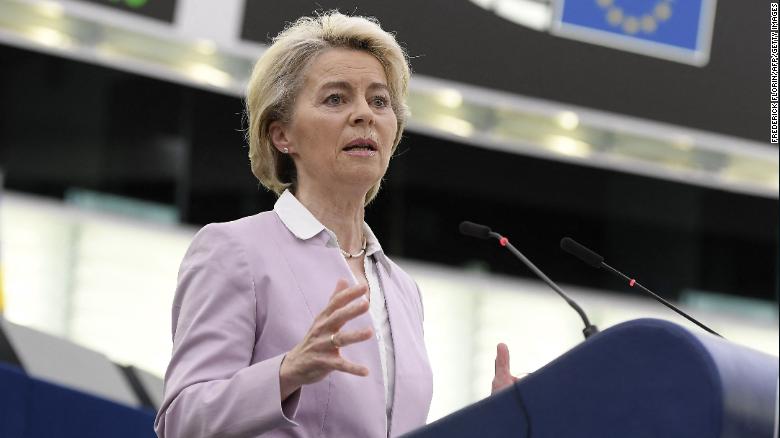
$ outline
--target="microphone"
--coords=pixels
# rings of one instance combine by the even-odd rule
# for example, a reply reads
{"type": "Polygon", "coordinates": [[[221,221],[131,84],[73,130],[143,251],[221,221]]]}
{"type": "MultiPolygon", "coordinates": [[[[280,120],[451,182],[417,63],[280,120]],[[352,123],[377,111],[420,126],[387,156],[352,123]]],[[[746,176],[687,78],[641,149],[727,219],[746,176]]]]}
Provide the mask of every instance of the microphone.
{"type": "Polygon", "coordinates": [[[722,338],[722,336],[716,332],[687,314],[680,309],[653,292],[651,291],[634,279],[627,276],[604,262],[604,258],[591,250],[568,237],[564,237],[560,242],[561,249],[573,255],[592,267],[599,269],[603,267],[623,280],[628,281],[629,287],[637,286],[643,291],[667,307],[679,314],[708,332],[722,338]]]}
{"type": "Polygon", "coordinates": [[[471,222],[467,221],[462,221],[459,226],[459,229],[462,234],[477,238],[486,239],[490,237],[491,230],[489,227],[471,222]]]}
{"type": "Polygon", "coordinates": [[[565,251],[573,255],[592,267],[596,268],[600,268],[604,260],[604,258],[570,238],[565,236],[560,243],[561,248],[565,251]]]}
{"type": "Polygon", "coordinates": [[[565,294],[562,289],[558,286],[519,251],[512,245],[506,237],[492,231],[489,227],[471,222],[467,221],[463,221],[459,226],[460,232],[465,235],[483,239],[487,239],[492,237],[498,239],[501,246],[505,247],[517,257],[540,278],[570,305],[580,316],[585,326],[583,333],[586,339],[599,332],[598,328],[590,322],[587,316],[580,306],[572,299],[565,294]]]}

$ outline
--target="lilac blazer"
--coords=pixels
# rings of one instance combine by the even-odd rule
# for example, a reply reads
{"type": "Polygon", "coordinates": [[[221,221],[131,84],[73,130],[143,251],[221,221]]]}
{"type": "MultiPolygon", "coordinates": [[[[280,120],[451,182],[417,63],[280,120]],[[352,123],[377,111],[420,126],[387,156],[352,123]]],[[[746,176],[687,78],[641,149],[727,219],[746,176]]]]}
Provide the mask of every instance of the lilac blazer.
{"type": "MultiPolygon", "coordinates": [[[[282,403],[280,399],[279,370],[284,355],[303,339],[315,317],[327,304],[339,278],[353,281],[348,266],[337,248],[327,247],[328,236],[324,230],[310,239],[302,240],[291,233],[274,212],[270,211],[231,222],[208,225],[197,233],[182,262],[172,311],[173,353],[165,378],[164,400],[155,420],[155,430],[160,438],[239,437],[386,437],[386,421],[383,379],[376,338],[342,348],[341,353],[346,359],[370,368],[367,378],[333,371],[323,381],[303,387],[282,403]]],[[[423,339],[423,309],[417,284],[399,267],[378,251],[376,259],[379,276],[386,300],[395,351],[395,384],[390,435],[396,436],[424,425],[432,396],[432,375],[423,339]]],[[[342,330],[353,330],[372,326],[370,315],[366,313],[346,324],[342,330]]]]}

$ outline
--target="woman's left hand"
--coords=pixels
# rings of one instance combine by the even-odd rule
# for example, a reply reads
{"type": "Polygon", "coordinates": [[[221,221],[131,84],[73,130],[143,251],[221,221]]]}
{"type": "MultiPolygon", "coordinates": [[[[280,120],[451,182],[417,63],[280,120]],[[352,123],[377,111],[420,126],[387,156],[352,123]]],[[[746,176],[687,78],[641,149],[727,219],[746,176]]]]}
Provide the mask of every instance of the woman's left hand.
{"type": "Polygon", "coordinates": [[[510,374],[510,364],[509,351],[507,345],[503,343],[499,343],[497,346],[497,354],[495,362],[495,375],[492,384],[491,395],[516,382],[518,378],[510,374]]]}

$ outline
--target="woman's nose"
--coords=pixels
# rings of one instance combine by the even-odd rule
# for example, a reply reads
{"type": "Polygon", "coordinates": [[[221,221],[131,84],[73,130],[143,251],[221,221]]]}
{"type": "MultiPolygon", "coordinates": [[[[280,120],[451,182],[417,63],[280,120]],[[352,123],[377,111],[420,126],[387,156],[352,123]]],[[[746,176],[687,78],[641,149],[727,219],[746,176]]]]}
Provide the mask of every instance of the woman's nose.
{"type": "Polygon", "coordinates": [[[374,115],[369,103],[363,100],[358,100],[355,105],[355,107],[351,116],[351,123],[356,125],[365,123],[366,124],[373,124],[374,119],[374,115]]]}

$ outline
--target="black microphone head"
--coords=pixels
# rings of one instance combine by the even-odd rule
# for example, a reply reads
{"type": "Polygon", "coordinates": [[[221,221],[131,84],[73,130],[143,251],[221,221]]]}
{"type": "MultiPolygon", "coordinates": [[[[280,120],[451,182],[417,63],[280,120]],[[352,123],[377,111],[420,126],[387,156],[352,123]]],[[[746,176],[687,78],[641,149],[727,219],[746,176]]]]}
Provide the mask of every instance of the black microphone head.
{"type": "Polygon", "coordinates": [[[594,268],[600,268],[604,258],[570,238],[565,236],[560,242],[561,249],[573,255],[594,268]]]}
{"type": "Polygon", "coordinates": [[[486,239],[490,237],[491,230],[489,227],[468,221],[464,221],[460,223],[459,228],[460,232],[465,235],[478,238],[486,239]]]}

